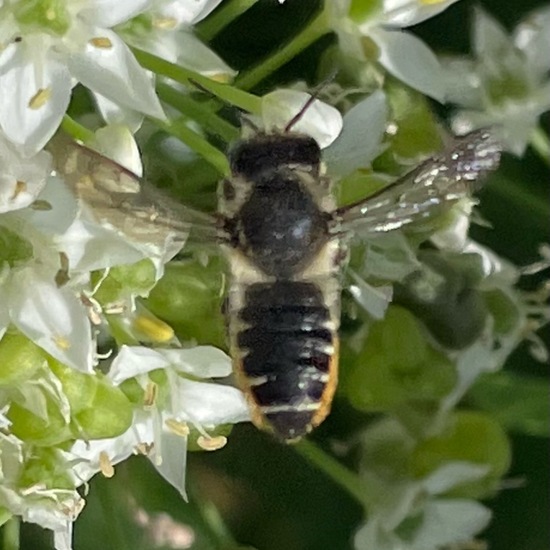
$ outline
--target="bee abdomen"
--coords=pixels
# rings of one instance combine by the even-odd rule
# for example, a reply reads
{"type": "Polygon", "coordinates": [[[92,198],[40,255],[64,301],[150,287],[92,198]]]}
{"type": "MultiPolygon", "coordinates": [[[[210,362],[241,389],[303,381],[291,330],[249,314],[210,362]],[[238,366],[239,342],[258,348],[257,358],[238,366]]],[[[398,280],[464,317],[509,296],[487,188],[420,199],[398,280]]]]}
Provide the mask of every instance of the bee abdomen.
{"type": "Polygon", "coordinates": [[[247,381],[248,391],[263,424],[267,423],[277,436],[285,440],[295,439],[303,435],[322,420],[328,412],[325,397],[328,390],[332,395],[335,373],[335,362],[334,358],[336,329],[318,288],[313,283],[280,281],[272,284],[254,284],[245,292],[245,305],[238,314],[241,323],[247,325],[237,334],[236,343],[241,352],[241,371],[247,381]]]}

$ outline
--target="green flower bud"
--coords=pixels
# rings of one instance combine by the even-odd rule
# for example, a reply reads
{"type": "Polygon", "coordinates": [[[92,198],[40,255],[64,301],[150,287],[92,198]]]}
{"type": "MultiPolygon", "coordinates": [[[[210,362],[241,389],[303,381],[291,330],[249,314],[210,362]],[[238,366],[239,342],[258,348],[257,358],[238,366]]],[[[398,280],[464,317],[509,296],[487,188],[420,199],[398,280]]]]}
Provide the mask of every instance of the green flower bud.
{"type": "Polygon", "coordinates": [[[10,428],[11,432],[17,437],[26,442],[31,443],[37,446],[54,446],[73,438],[72,431],[60,412],[58,402],[45,394],[46,408],[46,417],[42,418],[16,402],[12,402],[6,415],[12,424],[10,428]]]}
{"type": "MultiPolygon", "coordinates": [[[[149,259],[144,259],[134,264],[128,265],[122,265],[111,268],[108,275],[102,282],[94,296],[96,300],[103,305],[126,299],[130,295],[146,296],[155,283],[156,275],[155,267],[149,259]]],[[[93,284],[98,283],[104,273],[97,272],[93,274],[92,281],[93,284]]]]}
{"type": "Polygon", "coordinates": [[[43,31],[47,30],[56,35],[62,35],[66,33],[70,25],[70,16],[67,10],[65,0],[25,0],[25,2],[17,2],[12,5],[11,9],[16,19],[20,25],[43,31]]]}
{"type": "Polygon", "coordinates": [[[430,347],[417,320],[409,311],[397,306],[390,306],[384,320],[373,324],[361,352],[356,359],[352,372],[347,379],[346,391],[351,403],[358,409],[370,412],[391,410],[409,401],[415,401],[439,399],[445,395],[453,388],[456,381],[456,373],[453,365],[444,354],[430,347]]]}
{"type": "Polygon", "coordinates": [[[194,259],[167,265],[165,273],[163,277],[151,292],[145,304],[150,311],[170,324],[181,338],[185,340],[193,339],[202,344],[211,344],[222,348],[225,344],[225,325],[221,310],[223,299],[221,292],[224,280],[220,259],[211,259],[206,266],[194,259]]]}
{"type": "Polygon", "coordinates": [[[75,417],[78,427],[84,437],[88,439],[99,439],[113,437],[117,436],[123,433],[130,427],[133,417],[133,406],[121,389],[112,385],[109,380],[98,374],[98,381],[93,399],[88,407],[76,414],[75,417]]]}
{"type": "Polygon", "coordinates": [[[463,255],[464,265],[459,263],[460,258],[454,257],[448,258],[436,251],[426,251],[418,255],[423,263],[422,269],[411,274],[402,283],[395,285],[394,299],[396,303],[403,305],[414,312],[424,323],[436,340],[445,347],[452,349],[462,349],[472,344],[481,334],[485,327],[487,316],[487,310],[483,294],[473,286],[477,280],[476,265],[470,265],[465,257],[474,255],[463,255]]]}
{"type": "Polygon", "coordinates": [[[45,355],[43,351],[25,336],[16,332],[7,332],[0,341],[0,387],[19,384],[32,377],[37,370],[45,365],[46,361],[45,355]]]}
{"type": "Polygon", "coordinates": [[[383,9],[383,4],[382,0],[352,0],[350,4],[348,15],[355,23],[360,24],[367,21],[383,9]]]}
{"type": "Polygon", "coordinates": [[[119,387],[124,394],[130,402],[134,405],[142,405],[143,403],[144,390],[143,389],[135,378],[131,378],[122,382],[119,387]]]}
{"type": "Polygon", "coordinates": [[[98,376],[91,374],[86,374],[66,366],[52,358],[49,358],[49,367],[62,384],[63,391],[69,402],[71,410],[71,414],[75,414],[86,408],[90,407],[94,399],[98,384],[98,376]]]}
{"type": "Polygon", "coordinates": [[[516,328],[520,322],[522,317],[518,304],[512,298],[512,297],[503,290],[497,289],[483,293],[486,304],[494,320],[494,329],[497,334],[506,335],[516,328]]]}
{"type": "Polygon", "coordinates": [[[63,489],[70,490],[74,489],[74,484],[71,478],[68,474],[68,468],[63,457],[56,448],[40,447],[36,447],[30,457],[25,463],[18,483],[21,488],[31,487],[37,484],[42,484],[48,489],[63,489]]]}

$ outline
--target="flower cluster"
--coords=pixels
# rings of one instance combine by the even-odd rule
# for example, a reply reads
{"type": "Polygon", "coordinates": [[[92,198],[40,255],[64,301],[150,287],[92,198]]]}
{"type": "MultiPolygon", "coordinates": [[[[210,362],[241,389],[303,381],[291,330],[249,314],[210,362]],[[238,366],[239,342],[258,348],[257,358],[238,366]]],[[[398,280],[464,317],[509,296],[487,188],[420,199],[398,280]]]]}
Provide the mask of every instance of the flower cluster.
{"type": "MultiPolygon", "coordinates": [[[[232,425],[250,419],[243,393],[233,386],[220,313],[224,282],[221,264],[205,243],[192,243],[193,226],[164,221],[172,201],[138,181],[144,170],[137,142],[191,175],[189,185],[206,188],[229,169],[219,141],[232,142],[240,130],[220,114],[222,102],[246,111],[247,126],[278,132],[301,113],[292,130],[313,136],[322,147],[327,171],[337,182],[338,200],[345,205],[377,191],[442,147],[442,131],[424,96],[463,107],[451,121],[457,133],[497,123],[506,148],[521,155],[541,114],[548,109],[548,10],[541,10],[518,25],[512,41],[489,15],[477,10],[474,28],[474,60],[439,58],[406,28],[438,14],[458,0],[327,1],[296,43],[302,48],[323,34],[336,33],[338,74],[318,91],[314,100],[301,84],[256,96],[246,91],[291,58],[292,43],[255,68],[239,73],[206,44],[212,33],[238,18],[240,5],[213,0],[0,0],[0,523],[16,516],[54,531],[56,550],[72,549],[72,525],[85,504],[82,488],[97,472],[111,478],[115,465],[133,454],[147,455],[159,473],[185,497],[186,452],[193,449],[215,450],[225,445],[232,425]],[[75,138],[112,159],[76,144],[75,138]]],[[[368,518],[355,536],[355,548],[430,550],[467,541],[487,525],[490,511],[476,501],[493,493],[509,465],[509,444],[501,427],[481,412],[455,410],[457,405],[482,374],[497,371],[519,342],[527,337],[538,344],[533,331],[549,319],[547,308],[514,288],[522,272],[467,236],[474,201],[463,197],[455,206],[408,229],[362,240],[352,251],[344,314],[354,328],[343,335],[345,365],[340,392],[358,412],[385,414],[360,434],[361,466],[357,476],[368,518]],[[475,452],[464,452],[463,440],[476,436],[475,452]]]]}
{"type": "Polygon", "coordinates": [[[519,23],[511,37],[495,19],[481,9],[476,9],[472,37],[474,58],[449,57],[444,59],[446,87],[448,91],[447,100],[459,107],[452,119],[453,129],[458,133],[466,133],[476,128],[494,126],[507,150],[519,156],[523,154],[537,126],[540,115],[550,110],[550,82],[549,77],[550,61],[545,53],[550,45],[550,10],[547,6],[531,14],[519,23]]]}

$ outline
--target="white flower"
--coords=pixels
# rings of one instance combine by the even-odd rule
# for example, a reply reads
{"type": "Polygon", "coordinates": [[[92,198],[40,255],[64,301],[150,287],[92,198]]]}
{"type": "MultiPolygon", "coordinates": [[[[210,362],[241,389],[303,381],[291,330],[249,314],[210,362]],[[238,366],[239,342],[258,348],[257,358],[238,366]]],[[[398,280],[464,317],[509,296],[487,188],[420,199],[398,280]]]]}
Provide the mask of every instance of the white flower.
{"type": "Polygon", "coordinates": [[[45,185],[47,177],[51,170],[51,156],[42,150],[31,158],[24,158],[17,147],[8,142],[0,130],[0,214],[28,206],[34,201],[45,185]]]}
{"type": "Polygon", "coordinates": [[[191,2],[179,0],[154,0],[149,9],[133,22],[131,22],[123,28],[122,34],[127,42],[137,47],[141,48],[173,63],[178,64],[215,79],[226,81],[236,73],[216,54],[195,36],[192,27],[207,16],[220,4],[221,0],[195,0],[191,2]]]}
{"type": "Polygon", "coordinates": [[[205,346],[187,349],[154,350],[149,348],[123,346],[113,362],[109,375],[115,386],[134,376],[146,392],[153,385],[147,373],[161,369],[166,375],[166,400],[160,403],[154,401],[135,413],[133,424],[127,432],[116,438],[89,442],[77,441],[67,456],[76,461],[75,470],[76,480],[86,481],[102,469],[101,461],[107,460],[113,465],[125,459],[139,449],[151,449],[149,457],[159,472],[185,496],[185,457],[187,449],[187,424],[191,424],[207,436],[207,430],[222,424],[234,423],[249,420],[249,413],[243,394],[234,387],[190,378],[214,378],[227,377],[231,371],[231,362],[227,355],[215,348],[205,346]]]}
{"type": "Polygon", "coordinates": [[[541,114],[550,109],[550,57],[548,53],[550,46],[550,8],[545,7],[526,17],[516,28],[511,37],[497,21],[481,9],[476,9],[473,30],[473,43],[474,59],[459,57],[444,59],[448,99],[460,107],[452,119],[452,126],[456,133],[463,134],[481,127],[493,126],[500,140],[507,150],[517,155],[522,155],[541,114]]]}
{"type": "Polygon", "coordinates": [[[0,126],[11,142],[24,148],[24,152],[29,155],[41,149],[57,129],[69,103],[72,87],[78,82],[119,105],[162,119],[164,115],[155,93],[152,81],[125,44],[110,28],[125,21],[146,9],[149,1],[90,0],[83,2],[70,1],[35,3],[24,0],[13,0],[0,8],[0,126]]]}
{"type": "Polygon", "coordinates": [[[8,312],[11,323],[30,339],[60,361],[80,371],[92,372],[94,358],[91,329],[86,310],[74,291],[65,286],[59,288],[54,281],[55,274],[36,264],[13,269],[0,288],[0,294],[5,294],[2,306],[8,312]]]}
{"type": "Polygon", "coordinates": [[[445,100],[445,91],[442,71],[436,56],[422,41],[411,34],[402,32],[401,29],[421,22],[439,13],[458,0],[443,0],[431,2],[425,2],[421,0],[384,0],[375,9],[363,7],[357,1],[347,0],[337,0],[326,3],[329,23],[338,35],[341,47],[346,54],[365,60],[364,36],[370,38],[378,48],[377,59],[386,70],[406,84],[439,101],[445,100]]]}
{"type": "MultiPolygon", "coordinates": [[[[7,239],[21,238],[20,253],[15,260],[9,257],[3,258],[7,263],[3,265],[0,280],[0,294],[2,306],[0,317],[0,333],[10,323],[61,362],[81,371],[91,372],[95,359],[95,350],[87,308],[82,304],[82,294],[91,295],[89,272],[124,264],[131,264],[147,258],[151,260],[156,268],[156,274],[151,279],[151,287],[163,272],[164,265],[182,246],[171,241],[169,229],[161,228],[158,235],[153,232],[128,234],[104,220],[96,220],[93,210],[77,198],[60,177],[50,177],[38,198],[49,209],[20,208],[16,211],[0,215],[0,225],[12,232],[7,239]],[[66,271],[67,281],[60,285],[57,279],[62,269],[66,271]]],[[[97,133],[97,141],[112,148],[120,160],[137,172],[142,166],[132,136],[119,128],[110,128],[97,133]]],[[[43,152],[37,155],[38,162],[27,161],[26,166],[18,156],[12,156],[12,165],[5,165],[13,180],[25,179],[37,187],[43,184],[40,179],[33,183],[34,172],[43,175],[45,164],[49,168],[50,154],[43,152]]],[[[113,211],[113,215],[124,216],[119,211],[113,211]]],[[[134,296],[129,296],[131,308],[134,296]]]]}
{"type": "MultiPolygon", "coordinates": [[[[355,535],[353,547],[357,550],[435,550],[455,544],[468,541],[488,524],[492,513],[487,508],[473,500],[462,498],[449,498],[444,495],[456,486],[482,479],[489,472],[490,466],[463,461],[453,461],[445,463],[425,477],[416,480],[393,473],[389,475],[385,465],[380,464],[380,472],[371,467],[363,470],[363,476],[366,486],[368,519],[355,535]],[[407,529],[399,530],[408,523],[407,529]]],[[[372,451],[377,448],[379,454],[387,446],[398,444],[400,451],[406,454],[414,447],[415,441],[395,419],[383,419],[370,427],[365,434],[363,444],[372,451]]]]}
{"type": "MultiPolygon", "coordinates": [[[[193,31],[193,25],[205,18],[222,0],[195,0],[191,2],[183,0],[151,0],[147,8],[135,18],[115,28],[116,32],[129,44],[171,62],[188,68],[216,80],[229,81],[236,73],[219,56],[197,38],[193,31]]],[[[142,123],[143,115],[115,101],[110,100],[98,93],[94,93],[97,106],[104,120],[109,124],[125,124],[136,132],[142,123]]]]}
{"type": "Polygon", "coordinates": [[[23,442],[12,435],[5,435],[0,433],[0,455],[2,459],[0,463],[0,506],[12,514],[20,516],[25,521],[35,523],[54,532],[54,541],[56,550],[68,550],[72,549],[71,540],[73,522],[82,509],[84,502],[76,490],[58,489],[47,489],[41,485],[25,488],[20,486],[20,477],[23,471],[25,456],[23,442]]]}

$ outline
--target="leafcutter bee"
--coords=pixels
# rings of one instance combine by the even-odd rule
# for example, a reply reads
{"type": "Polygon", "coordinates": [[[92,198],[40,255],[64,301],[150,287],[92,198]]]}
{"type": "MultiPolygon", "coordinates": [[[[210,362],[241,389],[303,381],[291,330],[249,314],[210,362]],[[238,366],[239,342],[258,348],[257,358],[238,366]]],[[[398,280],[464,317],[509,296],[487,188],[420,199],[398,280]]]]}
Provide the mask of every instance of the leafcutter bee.
{"type": "Polygon", "coordinates": [[[127,232],[156,232],[162,236],[173,230],[185,241],[194,228],[200,242],[217,242],[227,259],[229,274],[227,317],[230,349],[237,381],[248,399],[253,423],[287,442],[299,439],[321,423],[329,413],[337,382],[342,276],[348,260],[348,245],[352,238],[390,232],[447,207],[471,192],[471,184],[498,166],[501,150],[488,131],[481,130],[456,139],[447,150],[427,160],[392,184],[361,201],[343,208],[336,205],[331,179],[325,175],[320,147],[312,137],[292,131],[290,123],[286,130],[272,133],[256,132],[254,137],[236,142],[229,153],[231,176],[220,183],[218,209],[216,215],[207,215],[173,203],[118,165],[83,147],[76,146],[54,151],[58,171],[93,209],[97,217],[127,232]]]}

